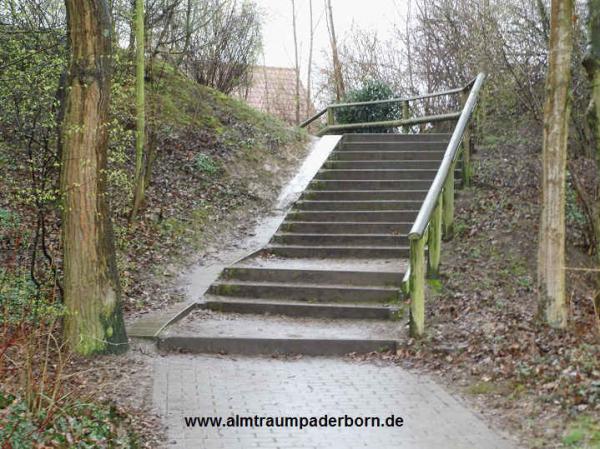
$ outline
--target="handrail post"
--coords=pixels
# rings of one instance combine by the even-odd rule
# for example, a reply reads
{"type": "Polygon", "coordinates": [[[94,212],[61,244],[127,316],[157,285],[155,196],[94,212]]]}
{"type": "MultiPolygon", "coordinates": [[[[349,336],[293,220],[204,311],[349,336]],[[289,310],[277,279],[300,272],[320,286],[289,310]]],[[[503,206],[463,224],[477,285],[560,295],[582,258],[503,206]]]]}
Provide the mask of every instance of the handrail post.
{"type": "Polygon", "coordinates": [[[451,166],[445,183],[442,195],[442,205],[443,209],[442,226],[442,235],[444,240],[451,240],[453,237],[454,205],[455,185],[455,173],[456,161],[451,166]]]}
{"type": "Polygon", "coordinates": [[[442,219],[442,197],[440,196],[437,201],[437,204],[432,214],[428,231],[428,277],[433,278],[437,278],[439,274],[439,268],[441,256],[442,219]]]}
{"type": "Polygon", "coordinates": [[[410,273],[409,277],[410,301],[410,336],[414,338],[421,337],[424,332],[424,324],[425,308],[424,304],[425,298],[425,257],[424,253],[425,245],[425,238],[421,237],[414,239],[410,239],[410,273]]]}
{"type": "MultiPolygon", "coordinates": [[[[408,101],[404,101],[403,103],[402,101],[402,119],[405,120],[409,120],[410,118],[410,112],[409,103],[408,101]]],[[[407,135],[410,131],[410,127],[411,126],[407,125],[402,127],[403,133],[407,135]]]]}
{"type": "Polygon", "coordinates": [[[335,125],[334,124],[334,113],[333,108],[329,107],[327,107],[327,126],[335,125]]]}
{"type": "MultiPolygon", "coordinates": [[[[472,173],[471,158],[471,127],[469,123],[464,130],[462,144],[463,166],[462,168],[463,182],[464,187],[469,187],[471,184],[472,173]]],[[[465,90],[462,94],[463,104],[465,104],[469,95],[469,91],[465,90]]]]}

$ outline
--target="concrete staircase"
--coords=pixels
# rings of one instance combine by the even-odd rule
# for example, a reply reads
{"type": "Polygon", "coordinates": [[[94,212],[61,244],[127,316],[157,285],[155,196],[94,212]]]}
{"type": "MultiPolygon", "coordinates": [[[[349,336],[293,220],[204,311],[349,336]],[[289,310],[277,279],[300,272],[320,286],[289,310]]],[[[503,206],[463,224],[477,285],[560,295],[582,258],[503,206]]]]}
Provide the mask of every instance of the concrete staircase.
{"type": "Polygon", "coordinates": [[[405,322],[394,319],[401,313],[401,284],[407,264],[409,232],[434,177],[450,138],[450,134],[347,134],[331,154],[290,211],[268,245],[260,251],[225,269],[219,279],[211,285],[200,312],[168,330],[160,343],[164,348],[182,348],[196,352],[279,353],[334,354],[394,348],[396,341],[404,335],[405,322]],[[252,332],[257,325],[261,332],[252,332]]]}

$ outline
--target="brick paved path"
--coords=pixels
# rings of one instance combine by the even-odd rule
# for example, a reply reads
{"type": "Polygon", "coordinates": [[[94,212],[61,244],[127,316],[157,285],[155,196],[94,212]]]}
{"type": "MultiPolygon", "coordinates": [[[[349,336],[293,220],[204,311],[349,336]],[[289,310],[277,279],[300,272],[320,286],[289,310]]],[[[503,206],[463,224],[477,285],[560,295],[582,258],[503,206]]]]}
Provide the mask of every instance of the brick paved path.
{"type": "Polygon", "coordinates": [[[305,448],[351,449],[355,448],[398,449],[516,449],[516,445],[488,427],[467,407],[425,376],[410,373],[396,366],[354,362],[332,358],[303,358],[296,360],[287,360],[264,358],[173,355],[157,359],[154,392],[154,401],[168,427],[168,447],[192,449],[305,448]],[[284,416],[297,415],[318,416],[323,415],[386,416],[393,414],[403,416],[404,426],[400,428],[309,428],[301,430],[292,428],[186,428],[183,416],[230,416],[235,414],[284,416]]]}

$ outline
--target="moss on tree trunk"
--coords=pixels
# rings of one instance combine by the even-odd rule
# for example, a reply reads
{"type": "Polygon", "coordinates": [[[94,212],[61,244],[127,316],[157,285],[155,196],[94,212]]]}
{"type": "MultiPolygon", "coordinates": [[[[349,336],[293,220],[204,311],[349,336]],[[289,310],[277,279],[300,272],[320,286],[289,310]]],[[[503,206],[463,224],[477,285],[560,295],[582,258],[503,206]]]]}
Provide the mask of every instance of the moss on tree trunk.
{"type": "Polygon", "coordinates": [[[61,189],[63,197],[62,224],[64,255],[64,299],[67,310],[65,321],[65,334],[70,347],[78,353],[86,355],[107,352],[115,353],[127,350],[127,341],[121,309],[121,293],[115,257],[115,248],[108,202],[106,196],[106,178],[110,89],[111,39],[111,22],[108,7],[105,0],[66,0],[68,31],[71,54],[63,131],[61,189]]]}

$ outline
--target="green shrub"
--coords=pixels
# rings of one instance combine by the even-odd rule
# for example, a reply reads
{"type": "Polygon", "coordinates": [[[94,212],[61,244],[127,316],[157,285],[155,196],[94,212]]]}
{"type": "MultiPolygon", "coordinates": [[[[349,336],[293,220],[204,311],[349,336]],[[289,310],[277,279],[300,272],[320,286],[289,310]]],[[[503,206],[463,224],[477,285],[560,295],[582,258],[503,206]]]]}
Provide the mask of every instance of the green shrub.
{"type": "Polygon", "coordinates": [[[18,215],[11,211],[6,209],[0,208],[0,237],[4,234],[18,229],[20,223],[20,219],[18,215]]]}
{"type": "Polygon", "coordinates": [[[216,174],[220,169],[218,164],[208,155],[203,153],[198,153],[195,159],[195,164],[197,169],[203,173],[210,175],[216,174]]]}
{"type": "Polygon", "coordinates": [[[54,447],[89,448],[105,447],[118,448],[132,448],[138,446],[137,437],[131,430],[126,418],[112,406],[77,401],[62,409],[60,413],[54,414],[49,414],[45,411],[35,414],[30,412],[25,402],[19,398],[0,391],[0,413],[3,423],[0,427],[0,446],[18,449],[26,449],[34,447],[54,447]]]}
{"type": "MultiPolygon", "coordinates": [[[[397,103],[385,103],[387,104],[356,106],[341,108],[335,110],[335,116],[336,122],[341,124],[354,123],[360,123],[380,121],[395,120],[399,119],[401,115],[401,106],[397,103]]],[[[394,94],[391,88],[386,84],[380,81],[366,81],[360,88],[350,91],[342,101],[347,103],[373,101],[376,100],[382,100],[394,98],[394,94]]],[[[355,130],[354,132],[368,133],[387,132],[393,132],[393,128],[379,127],[370,127],[355,130]]]]}
{"type": "Polygon", "coordinates": [[[47,322],[52,322],[64,315],[64,307],[61,303],[54,301],[50,301],[42,295],[40,295],[29,273],[19,272],[16,273],[0,268],[0,325],[11,326],[21,324],[40,324],[42,321],[47,322]]]}

